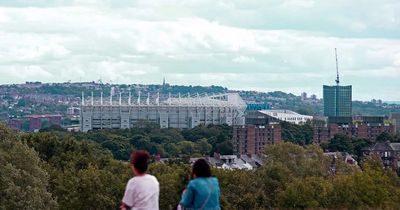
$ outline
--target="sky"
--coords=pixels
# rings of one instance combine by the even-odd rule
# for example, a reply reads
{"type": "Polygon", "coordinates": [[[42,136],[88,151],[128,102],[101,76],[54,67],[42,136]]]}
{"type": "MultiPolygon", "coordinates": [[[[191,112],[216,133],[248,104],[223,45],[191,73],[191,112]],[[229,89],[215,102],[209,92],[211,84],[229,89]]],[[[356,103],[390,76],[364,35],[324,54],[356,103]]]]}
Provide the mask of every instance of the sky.
{"type": "Polygon", "coordinates": [[[297,94],[304,92],[322,97],[322,84],[333,85],[336,75],[334,47],[338,50],[339,69],[342,85],[353,85],[353,100],[363,100],[380,99],[400,102],[400,1],[396,0],[220,0],[145,0],[141,1],[127,0],[0,0],[0,84],[21,83],[28,81],[55,82],[101,81],[110,83],[145,84],[160,84],[165,76],[167,83],[182,85],[218,85],[238,90],[273,91],[277,90],[297,94]]]}

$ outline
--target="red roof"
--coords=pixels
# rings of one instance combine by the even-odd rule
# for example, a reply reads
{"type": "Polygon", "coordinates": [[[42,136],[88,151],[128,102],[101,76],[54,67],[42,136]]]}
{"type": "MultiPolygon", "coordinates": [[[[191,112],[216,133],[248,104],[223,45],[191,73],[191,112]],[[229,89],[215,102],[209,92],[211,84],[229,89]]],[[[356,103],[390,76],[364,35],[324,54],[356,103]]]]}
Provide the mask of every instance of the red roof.
{"type": "Polygon", "coordinates": [[[24,117],[31,118],[42,118],[57,117],[62,117],[62,115],[58,114],[41,114],[43,115],[38,114],[34,114],[32,115],[28,115],[24,117]]]}

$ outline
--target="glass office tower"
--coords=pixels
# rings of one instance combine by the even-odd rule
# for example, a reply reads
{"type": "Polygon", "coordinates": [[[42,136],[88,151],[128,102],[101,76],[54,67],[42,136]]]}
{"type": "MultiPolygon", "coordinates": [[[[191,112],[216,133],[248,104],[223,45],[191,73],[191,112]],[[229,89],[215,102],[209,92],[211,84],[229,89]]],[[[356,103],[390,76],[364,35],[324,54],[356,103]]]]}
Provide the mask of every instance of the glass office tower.
{"type": "Polygon", "coordinates": [[[330,117],[351,117],[352,115],[352,87],[351,85],[347,86],[338,86],[340,85],[332,86],[328,86],[324,85],[323,88],[324,111],[324,115],[330,117]]]}

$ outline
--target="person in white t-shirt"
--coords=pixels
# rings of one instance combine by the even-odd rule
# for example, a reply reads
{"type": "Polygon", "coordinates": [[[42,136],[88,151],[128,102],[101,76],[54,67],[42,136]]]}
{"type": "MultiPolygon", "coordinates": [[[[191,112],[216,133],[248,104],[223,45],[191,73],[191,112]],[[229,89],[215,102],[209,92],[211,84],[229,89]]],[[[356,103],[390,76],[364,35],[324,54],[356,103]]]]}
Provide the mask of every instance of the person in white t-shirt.
{"type": "Polygon", "coordinates": [[[123,210],[130,208],[133,210],[159,210],[159,183],[155,177],[146,173],[150,156],[148,152],[143,150],[140,150],[133,153],[130,158],[131,168],[135,176],[129,180],[126,187],[124,196],[120,208],[123,210]]]}

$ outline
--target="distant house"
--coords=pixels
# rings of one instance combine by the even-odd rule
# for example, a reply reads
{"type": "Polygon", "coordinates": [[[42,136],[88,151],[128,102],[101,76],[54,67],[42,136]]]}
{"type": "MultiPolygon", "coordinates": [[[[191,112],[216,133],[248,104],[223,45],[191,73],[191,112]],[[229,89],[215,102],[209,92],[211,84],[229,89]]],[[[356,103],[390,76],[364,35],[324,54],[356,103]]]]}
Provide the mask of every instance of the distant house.
{"type": "Polygon", "coordinates": [[[385,167],[390,167],[394,169],[396,171],[398,171],[400,167],[400,143],[380,142],[369,147],[363,148],[363,155],[375,155],[380,156],[382,160],[385,167]]]}
{"type": "MultiPolygon", "coordinates": [[[[253,170],[258,168],[263,165],[263,157],[259,155],[221,155],[218,153],[214,153],[214,157],[204,157],[190,158],[188,163],[192,164],[196,161],[201,158],[204,158],[212,167],[230,170],[236,169],[243,170],[253,170]]],[[[157,161],[164,163],[174,159],[162,158],[157,161]]]]}
{"type": "Polygon", "coordinates": [[[248,170],[252,170],[257,168],[263,165],[262,157],[258,155],[224,155],[214,154],[214,157],[207,157],[205,158],[209,163],[213,167],[231,170],[233,169],[248,170]]]}
{"type": "Polygon", "coordinates": [[[61,126],[62,116],[58,114],[41,114],[43,115],[37,114],[33,114],[35,115],[29,115],[24,117],[29,121],[29,131],[37,132],[38,131],[43,128],[43,126],[47,124],[48,126],[50,125],[54,125],[61,126]]]}
{"type": "Polygon", "coordinates": [[[11,118],[13,119],[9,119],[8,124],[9,127],[15,130],[20,130],[22,129],[23,121],[22,119],[18,118],[11,118]]]}

